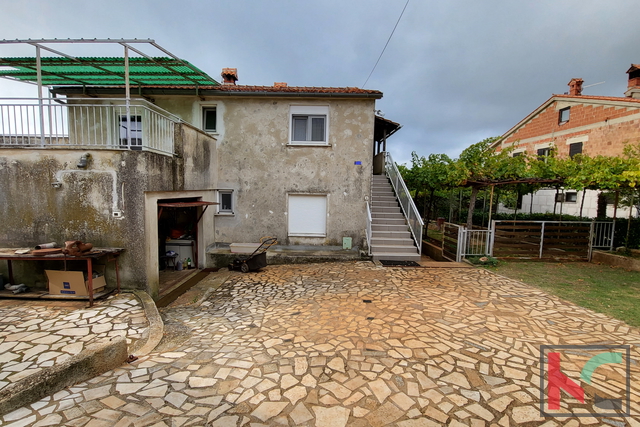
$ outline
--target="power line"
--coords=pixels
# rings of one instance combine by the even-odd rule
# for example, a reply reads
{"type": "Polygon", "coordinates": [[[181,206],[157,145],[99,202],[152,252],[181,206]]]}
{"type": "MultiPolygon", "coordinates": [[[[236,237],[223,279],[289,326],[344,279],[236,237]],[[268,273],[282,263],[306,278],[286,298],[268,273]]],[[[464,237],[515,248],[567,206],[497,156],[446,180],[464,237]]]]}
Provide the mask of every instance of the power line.
{"type": "Polygon", "coordinates": [[[409,2],[409,0],[407,0],[403,9],[390,35],[381,53],[374,66],[366,80],[362,86],[362,88],[364,88],[377,66],[389,43],[402,17],[406,9],[409,2]]]}

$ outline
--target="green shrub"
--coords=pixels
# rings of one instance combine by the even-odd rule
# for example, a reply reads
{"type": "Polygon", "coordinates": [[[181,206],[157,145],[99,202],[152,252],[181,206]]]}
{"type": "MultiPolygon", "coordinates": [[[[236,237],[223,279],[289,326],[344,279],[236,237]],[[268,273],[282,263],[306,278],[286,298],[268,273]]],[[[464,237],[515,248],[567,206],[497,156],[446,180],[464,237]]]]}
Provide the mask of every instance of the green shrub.
{"type": "Polygon", "coordinates": [[[475,257],[470,257],[466,258],[468,261],[475,265],[494,267],[496,267],[499,263],[498,259],[493,257],[487,256],[480,257],[474,256],[475,257]]]}

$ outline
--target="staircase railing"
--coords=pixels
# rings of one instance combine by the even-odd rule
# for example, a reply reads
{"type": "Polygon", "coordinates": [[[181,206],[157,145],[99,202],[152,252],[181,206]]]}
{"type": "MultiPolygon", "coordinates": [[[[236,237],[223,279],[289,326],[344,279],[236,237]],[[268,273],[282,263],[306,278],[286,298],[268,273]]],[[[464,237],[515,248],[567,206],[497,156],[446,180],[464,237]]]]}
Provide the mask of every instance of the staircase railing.
{"type": "Polygon", "coordinates": [[[420,254],[421,254],[423,228],[424,224],[412,198],[397,167],[390,154],[391,153],[385,152],[385,169],[387,176],[390,180],[393,188],[409,227],[413,238],[420,254]]]}
{"type": "Polygon", "coordinates": [[[367,206],[367,225],[366,234],[368,250],[368,254],[371,255],[371,251],[372,229],[372,217],[370,205],[368,201],[366,202],[367,206]]]}

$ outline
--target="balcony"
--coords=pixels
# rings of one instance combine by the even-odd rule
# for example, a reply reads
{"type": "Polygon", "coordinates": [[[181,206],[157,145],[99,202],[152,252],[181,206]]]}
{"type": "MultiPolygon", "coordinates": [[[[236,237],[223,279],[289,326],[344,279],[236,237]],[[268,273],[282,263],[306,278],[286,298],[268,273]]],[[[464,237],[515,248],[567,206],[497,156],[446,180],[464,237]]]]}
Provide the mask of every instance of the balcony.
{"type": "Polygon", "coordinates": [[[151,151],[167,155],[174,155],[174,126],[182,120],[175,116],[144,100],[136,99],[127,104],[126,99],[74,98],[45,98],[39,99],[5,98],[0,101],[0,148],[47,148],[133,150],[151,151]]]}

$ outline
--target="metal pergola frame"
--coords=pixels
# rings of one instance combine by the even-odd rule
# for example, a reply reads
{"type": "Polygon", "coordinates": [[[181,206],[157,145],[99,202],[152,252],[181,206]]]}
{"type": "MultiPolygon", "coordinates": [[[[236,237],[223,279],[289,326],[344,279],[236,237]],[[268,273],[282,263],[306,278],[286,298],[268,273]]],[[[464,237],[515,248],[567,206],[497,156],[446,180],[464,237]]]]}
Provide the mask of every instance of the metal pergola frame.
{"type": "MultiPolygon", "coordinates": [[[[151,39],[52,39],[0,40],[0,45],[7,44],[24,44],[34,46],[36,51],[36,82],[38,89],[39,109],[40,107],[41,142],[44,147],[44,120],[42,112],[44,107],[43,98],[42,59],[40,51],[44,50],[80,64],[86,65],[107,74],[121,78],[121,73],[112,71],[81,58],[75,57],[47,45],[72,44],[120,44],[124,50],[124,80],[126,99],[127,129],[127,140],[130,141],[130,101],[131,97],[130,90],[131,81],[129,59],[129,52],[131,51],[150,61],[155,65],[167,69],[171,74],[178,75],[190,81],[190,85],[198,86],[200,82],[194,79],[189,75],[181,72],[172,67],[181,66],[186,67],[202,78],[209,80],[215,85],[219,84],[205,73],[186,61],[179,58],[161,46],[151,39]],[[131,46],[133,45],[148,44],[174,60],[175,64],[163,64],[145,53],[139,48],[131,46]]],[[[68,80],[77,81],[78,86],[87,84],[73,76],[65,76],[68,80]]],[[[31,82],[0,75],[0,77],[7,78],[12,81],[31,82]]],[[[134,78],[134,83],[139,83],[134,78]]]]}

